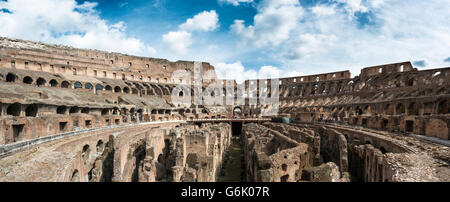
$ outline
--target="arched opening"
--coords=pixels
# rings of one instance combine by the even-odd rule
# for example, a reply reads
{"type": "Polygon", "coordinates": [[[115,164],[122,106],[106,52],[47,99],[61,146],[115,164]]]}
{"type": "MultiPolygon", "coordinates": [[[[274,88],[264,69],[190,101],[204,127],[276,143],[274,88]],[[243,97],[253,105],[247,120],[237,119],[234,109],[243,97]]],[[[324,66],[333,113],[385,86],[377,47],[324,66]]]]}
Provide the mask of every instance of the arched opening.
{"type": "Polygon", "coordinates": [[[384,147],[380,147],[380,150],[382,154],[386,154],[386,149],[384,147]]]}
{"type": "Polygon", "coordinates": [[[91,89],[93,89],[93,85],[89,83],[86,83],[85,85],[85,89],[93,90],[91,89]]]}
{"type": "Polygon", "coordinates": [[[38,78],[36,82],[36,85],[39,86],[44,86],[46,84],[46,80],[42,78],[38,78]]]}
{"type": "Polygon", "coordinates": [[[114,89],[115,94],[116,93],[120,93],[121,92],[121,88],[118,86],[117,85],[114,89]]]}
{"type": "Polygon", "coordinates": [[[130,92],[130,89],[128,87],[124,87],[123,92],[127,94],[131,93],[130,92]]]}
{"type": "Polygon", "coordinates": [[[363,110],[358,106],[356,110],[357,115],[362,115],[363,114],[363,110]]]}
{"type": "Polygon", "coordinates": [[[137,115],[140,122],[141,121],[143,120],[143,110],[142,109],[138,109],[137,111],[137,115]]]}
{"type": "Polygon", "coordinates": [[[33,79],[31,77],[28,76],[24,77],[23,82],[23,83],[28,84],[32,84],[33,83],[33,79]]]}
{"type": "Polygon", "coordinates": [[[8,73],[6,77],[6,82],[15,82],[15,81],[17,77],[15,74],[9,73],[8,73]]]}
{"type": "Polygon", "coordinates": [[[57,114],[65,114],[67,110],[67,107],[65,106],[60,106],[58,107],[57,108],[57,114]]]}
{"type": "Polygon", "coordinates": [[[75,106],[73,107],[71,107],[69,111],[70,114],[78,113],[79,112],[79,108],[75,106]]]}
{"type": "Polygon", "coordinates": [[[74,84],[74,88],[77,89],[83,88],[83,85],[79,82],[75,82],[74,84]]]}
{"type": "Polygon", "coordinates": [[[49,83],[51,87],[57,87],[58,83],[55,79],[52,79],[49,83]]]}
{"type": "Polygon", "coordinates": [[[396,112],[398,115],[405,114],[405,108],[404,104],[400,103],[399,103],[396,108],[396,112]]]}
{"type": "Polygon", "coordinates": [[[449,108],[447,100],[442,100],[444,101],[439,102],[438,107],[438,112],[436,113],[441,114],[446,114],[450,113],[450,108],[449,108]]]}
{"type": "Polygon", "coordinates": [[[21,108],[21,104],[17,103],[15,103],[11,105],[7,108],[7,115],[18,116],[20,116],[21,108]]]}
{"type": "Polygon", "coordinates": [[[26,116],[31,117],[36,117],[37,115],[38,110],[38,106],[35,104],[31,104],[33,105],[29,105],[26,109],[25,111],[26,115],[26,116]]]}
{"type": "Polygon", "coordinates": [[[104,89],[102,85],[98,84],[96,86],[96,90],[98,91],[102,91],[104,89]]]}
{"type": "Polygon", "coordinates": [[[242,109],[239,107],[235,107],[233,111],[233,117],[241,117],[242,115],[242,109]]]}
{"type": "Polygon", "coordinates": [[[81,156],[84,163],[84,164],[88,163],[86,161],[88,160],[90,151],[89,145],[84,145],[83,147],[81,156]]]}
{"type": "Polygon", "coordinates": [[[70,87],[70,83],[67,81],[63,81],[61,84],[61,88],[69,88],[70,87]]]}
{"type": "Polygon", "coordinates": [[[104,145],[102,140],[99,140],[97,143],[96,147],[97,151],[97,153],[102,153],[104,149],[104,145]]]}
{"type": "Polygon", "coordinates": [[[108,85],[106,87],[105,85],[105,90],[108,91],[112,91],[112,87],[108,85]]]}
{"type": "Polygon", "coordinates": [[[138,90],[135,88],[132,89],[132,94],[138,94],[138,90]]]}

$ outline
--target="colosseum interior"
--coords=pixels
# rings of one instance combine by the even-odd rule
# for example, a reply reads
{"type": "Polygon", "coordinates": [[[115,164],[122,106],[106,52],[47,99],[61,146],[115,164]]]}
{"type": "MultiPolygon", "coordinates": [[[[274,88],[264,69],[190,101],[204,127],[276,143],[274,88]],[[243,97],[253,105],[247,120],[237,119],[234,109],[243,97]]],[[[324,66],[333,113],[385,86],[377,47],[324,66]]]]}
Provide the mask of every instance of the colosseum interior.
{"type": "MultiPolygon", "coordinates": [[[[233,94],[214,93],[228,90],[227,86],[214,84],[235,82],[216,79],[203,82],[172,79],[172,73],[180,69],[194,74],[195,61],[172,61],[134,56],[5,38],[0,39],[0,182],[53,182],[57,181],[98,182],[406,182],[450,182],[450,143],[449,139],[450,111],[450,68],[419,70],[406,62],[362,68],[360,74],[353,77],[346,71],[279,79],[279,87],[273,93],[270,87],[263,93],[279,95],[278,115],[266,116],[262,112],[273,106],[260,104],[256,98],[245,93],[252,84],[258,84],[263,80],[247,80],[244,93],[234,85],[233,94]],[[234,104],[241,98],[245,103],[218,106],[202,104],[181,105],[173,103],[171,97],[176,86],[192,87],[222,99],[232,98],[234,104]]],[[[203,72],[214,71],[214,67],[205,62],[199,64],[203,72]]]]}

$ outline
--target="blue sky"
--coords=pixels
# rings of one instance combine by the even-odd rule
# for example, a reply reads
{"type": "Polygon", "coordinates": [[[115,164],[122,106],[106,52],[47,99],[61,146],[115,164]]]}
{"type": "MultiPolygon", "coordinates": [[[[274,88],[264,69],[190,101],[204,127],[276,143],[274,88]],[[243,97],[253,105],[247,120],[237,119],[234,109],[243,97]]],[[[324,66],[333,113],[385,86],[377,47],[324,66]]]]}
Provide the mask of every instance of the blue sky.
{"type": "Polygon", "coordinates": [[[360,68],[367,66],[406,61],[411,61],[417,68],[424,69],[450,66],[450,1],[434,0],[241,0],[103,0],[95,1],[71,0],[34,0],[2,0],[0,4],[0,27],[8,27],[0,30],[1,36],[69,45],[81,48],[90,48],[172,60],[193,60],[210,62],[215,66],[220,77],[240,80],[268,75],[276,75],[284,77],[344,70],[350,69],[353,75],[359,74],[360,68]]]}

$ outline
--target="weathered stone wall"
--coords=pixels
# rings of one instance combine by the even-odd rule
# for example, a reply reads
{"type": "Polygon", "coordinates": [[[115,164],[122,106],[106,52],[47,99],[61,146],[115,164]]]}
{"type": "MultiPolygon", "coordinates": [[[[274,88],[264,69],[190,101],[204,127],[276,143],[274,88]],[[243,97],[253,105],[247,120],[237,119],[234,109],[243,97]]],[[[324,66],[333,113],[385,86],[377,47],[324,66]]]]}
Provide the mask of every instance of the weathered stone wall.
{"type": "Polygon", "coordinates": [[[298,143],[276,131],[272,130],[261,125],[253,124],[246,124],[243,129],[242,138],[244,150],[244,156],[246,172],[246,180],[252,182],[293,182],[298,181],[301,177],[302,168],[310,167],[313,163],[309,153],[308,144],[298,143]]]}

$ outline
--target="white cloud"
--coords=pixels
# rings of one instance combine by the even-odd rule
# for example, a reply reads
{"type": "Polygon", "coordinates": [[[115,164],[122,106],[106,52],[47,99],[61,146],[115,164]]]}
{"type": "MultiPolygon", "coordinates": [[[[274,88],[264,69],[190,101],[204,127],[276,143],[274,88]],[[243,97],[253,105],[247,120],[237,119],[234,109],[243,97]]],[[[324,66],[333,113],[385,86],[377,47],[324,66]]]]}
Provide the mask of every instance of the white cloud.
{"type": "Polygon", "coordinates": [[[312,13],[313,13],[320,17],[323,16],[327,16],[334,15],[336,13],[335,8],[334,6],[330,6],[318,5],[311,8],[312,13]]]}
{"type": "MultiPolygon", "coordinates": [[[[450,22],[450,1],[431,0],[427,1],[416,0],[406,1],[382,0],[331,0],[326,4],[317,4],[308,9],[304,9],[302,14],[295,20],[289,21],[289,29],[277,29],[278,27],[262,29],[263,25],[271,24],[269,19],[258,25],[257,19],[263,16],[272,16],[266,11],[272,1],[266,0],[259,3],[254,25],[245,26],[243,20],[236,20],[231,29],[245,42],[252,46],[243,46],[235,55],[244,55],[251,59],[255,58],[255,54],[266,61],[281,63],[280,68],[283,72],[295,71],[310,74],[314,74],[351,69],[353,75],[357,75],[362,67],[406,61],[414,61],[423,60],[427,62],[426,68],[434,68],[445,65],[442,60],[447,57],[450,50],[450,22]],[[357,16],[356,12],[366,13],[363,20],[357,16]],[[289,30],[289,34],[279,34],[284,32],[279,30],[289,30]]],[[[298,0],[293,1],[282,1],[298,10],[302,10],[298,0]]],[[[275,16],[284,15],[286,12],[278,12],[275,16]]],[[[243,60],[243,58],[237,57],[233,60],[243,60]]]]}
{"type": "MultiPolygon", "coordinates": [[[[218,20],[219,22],[218,16],[215,10],[208,11],[204,11],[196,15],[192,18],[187,19],[185,23],[180,25],[178,31],[171,31],[166,34],[162,36],[164,44],[168,46],[171,51],[179,55],[188,55],[190,46],[196,41],[193,38],[192,33],[196,31],[201,31],[205,32],[214,31],[218,26],[218,20]]],[[[208,48],[215,48],[211,46],[208,48]]],[[[193,56],[192,52],[190,55],[193,56]]]]}
{"type": "Polygon", "coordinates": [[[254,1],[252,0],[219,0],[219,4],[220,3],[232,4],[234,6],[238,6],[243,3],[250,3],[254,1]]]}
{"type": "Polygon", "coordinates": [[[210,10],[212,11],[204,11],[196,15],[193,18],[187,19],[187,21],[183,24],[178,27],[182,30],[189,31],[206,31],[204,32],[212,31],[216,30],[218,26],[218,15],[215,10],[210,10]]]}
{"type": "Polygon", "coordinates": [[[285,56],[290,59],[297,59],[310,57],[318,54],[327,50],[330,44],[332,44],[337,40],[336,36],[332,34],[328,35],[320,34],[300,34],[297,39],[292,40],[293,43],[287,45],[287,52],[285,56]]]}
{"type": "Polygon", "coordinates": [[[169,46],[170,50],[178,54],[187,54],[189,46],[191,46],[193,42],[191,33],[184,31],[177,31],[175,32],[170,32],[164,35],[163,36],[163,42],[167,45],[169,46]]]}
{"type": "Polygon", "coordinates": [[[257,78],[257,74],[256,71],[252,70],[246,70],[240,61],[236,61],[238,62],[228,64],[226,63],[217,63],[213,64],[215,68],[217,75],[218,78],[222,79],[226,79],[235,80],[239,83],[241,83],[246,80],[251,79],[257,78]]]}
{"type": "Polygon", "coordinates": [[[364,6],[362,2],[362,0],[334,0],[339,3],[344,4],[344,8],[350,12],[352,13],[359,12],[366,12],[368,11],[367,7],[364,6]]]}
{"type": "Polygon", "coordinates": [[[271,45],[276,46],[288,39],[291,31],[296,27],[298,21],[303,13],[303,9],[298,1],[299,0],[263,0],[257,8],[258,12],[254,19],[254,25],[246,27],[243,20],[235,20],[234,24],[231,26],[231,30],[243,39],[245,43],[250,43],[259,47],[271,45]]]}
{"type": "Polygon", "coordinates": [[[78,4],[73,0],[42,0],[38,2],[31,0],[10,0],[6,1],[0,1],[0,8],[8,9],[11,13],[0,12],[0,27],[5,28],[0,30],[0,35],[13,38],[19,38],[29,40],[69,45],[79,48],[86,48],[140,55],[146,55],[153,54],[157,51],[136,38],[128,37],[125,31],[126,27],[124,23],[109,24],[101,18],[95,9],[97,3],[85,2],[82,4],[78,4]]]}

